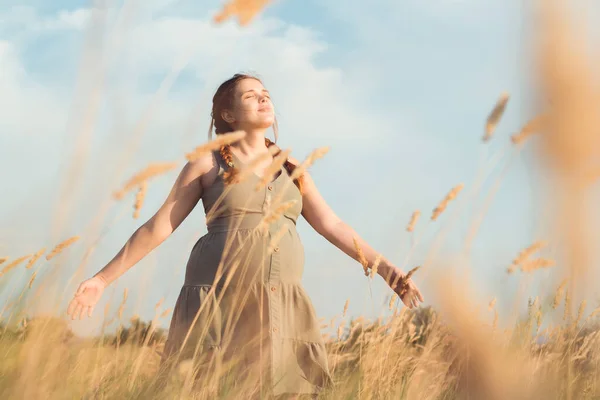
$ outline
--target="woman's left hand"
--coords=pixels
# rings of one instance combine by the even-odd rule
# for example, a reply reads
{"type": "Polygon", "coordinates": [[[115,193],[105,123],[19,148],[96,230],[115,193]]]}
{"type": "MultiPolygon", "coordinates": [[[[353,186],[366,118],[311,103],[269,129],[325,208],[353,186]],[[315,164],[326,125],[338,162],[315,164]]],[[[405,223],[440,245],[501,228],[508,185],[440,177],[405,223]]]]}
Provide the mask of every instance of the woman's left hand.
{"type": "Polygon", "coordinates": [[[406,275],[396,266],[389,266],[385,268],[380,268],[377,272],[395,292],[406,306],[411,309],[418,307],[419,302],[424,302],[424,299],[420,291],[411,279],[406,279],[406,275]]]}

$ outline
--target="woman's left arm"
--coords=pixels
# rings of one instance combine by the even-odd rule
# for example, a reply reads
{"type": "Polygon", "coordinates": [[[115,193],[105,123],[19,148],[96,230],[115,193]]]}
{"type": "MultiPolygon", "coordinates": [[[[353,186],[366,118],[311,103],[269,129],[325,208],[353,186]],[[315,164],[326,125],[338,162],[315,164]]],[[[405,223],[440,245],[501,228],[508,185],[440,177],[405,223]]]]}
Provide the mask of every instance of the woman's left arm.
{"type": "MultiPolygon", "coordinates": [[[[319,192],[309,173],[305,172],[303,176],[303,205],[302,214],[309,224],[322,236],[349,256],[360,262],[354,243],[355,238],[370,268],[374,265],[376,259],[379,254],[348,225],[336,215],[326,202],[319,192]]],[[[424,302],[422,294],[410,278],[403,286],[397,284],[403,281],[405,275],[401,270],[386,259],[381,256],[377,272],[399,296],[407,307],[412,308],[418,306],[418,302],[424,302]]]]}

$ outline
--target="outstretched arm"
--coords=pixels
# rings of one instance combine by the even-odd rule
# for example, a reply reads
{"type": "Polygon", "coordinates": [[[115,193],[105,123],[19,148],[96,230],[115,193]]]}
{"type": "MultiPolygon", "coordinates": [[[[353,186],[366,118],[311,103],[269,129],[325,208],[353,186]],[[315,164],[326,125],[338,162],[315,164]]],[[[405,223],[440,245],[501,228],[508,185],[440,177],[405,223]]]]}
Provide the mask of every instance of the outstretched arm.
{"type": "Polygon", "coordinates": [[[169,194],[163,204],[154,215],[134,232],[116,256],[94,276],[100,278],[107,285],[114,281],[170,236],[193,209],[202,196],[202,186],[200,180],[202,176],[210,167],[208,158],[204,158],[186,164],[179,174],[169,194]]]}
{"type": "Polygon", "coordinates": [[[77,318],[82,319],[86,314],[90,317],[106,286],[118,278],[167,238],[181,223],[193,209],[202,195],[201,177],[211,168],[212,156],[205,157],[186,164],[177,178],[166,200],[154,216],[135,231],[115,257],[93,277],[82,282],[79,286],[67,309],[67,313],[73,319],[77,318]]]}
{"type": "MultiPolygon", "coordinates": [[[[353,241],[356,240],[370,268],[374,265],[376,259],[379,254],[347,224],[337,216],[321,195],[309,174],[304,172],[303,207],[302,214],[307,221],[317,232],[342,251],[355,260],[360,261],[353,241]]],[[[418,301],[424,301],[419,290],[409,278],[405,286],[401,286],[405,274],[388,260],[380,255],[380,262],[376,271],[387,282],[409,308],[418,307],[418,301]]]]}

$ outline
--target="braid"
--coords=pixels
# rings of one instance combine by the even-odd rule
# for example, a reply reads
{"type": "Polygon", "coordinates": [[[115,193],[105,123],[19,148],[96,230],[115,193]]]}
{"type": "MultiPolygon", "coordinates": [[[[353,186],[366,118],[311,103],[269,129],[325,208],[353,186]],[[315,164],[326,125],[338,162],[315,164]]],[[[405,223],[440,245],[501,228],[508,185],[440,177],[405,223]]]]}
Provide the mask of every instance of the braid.
{"type": "Polygon", "coordinates": [[[224,172],[223,177],[225,184],[227,185],[238,182],[239,174],[239,170],[234,166],[233,159],[229,143],[220,147],[220,154],[222,158],[228,166],[227,170],[224,172]]]}

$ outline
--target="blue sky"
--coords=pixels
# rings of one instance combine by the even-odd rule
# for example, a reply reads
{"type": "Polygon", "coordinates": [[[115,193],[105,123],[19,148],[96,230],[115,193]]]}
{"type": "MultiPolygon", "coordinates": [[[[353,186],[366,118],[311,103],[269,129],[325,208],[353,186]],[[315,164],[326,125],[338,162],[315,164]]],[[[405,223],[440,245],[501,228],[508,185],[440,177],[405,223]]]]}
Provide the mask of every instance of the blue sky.
{"type": "MultiPolygon", "coordinates": [[[[333,209],[374,247],[400,266],[412,242],[404,229],[414,209],[424,212],[416,233],[421,238],[406,269],[425,262],[439,233],[446,232],[438,261],[414,277],[430,304],[436,304],[428,285],[438,269],[452,265],[484,201],[505,165],[509,166],[469,253],[459,258],[483,302],[495,297],[507,317],[514,304],[516,291],[525,280],[526,296],[539,294],[532,281],[549,287],[559,279],[553,271],[540,271],[533,280],[505,274],[505,269],[520,250],[544,235],[539,178],[529,147],[518,153],[509,145],[509,138],[531,115],[524,77],[529,63],[527,44],[528,13],[520,1],[428,0],[380,0],[372,2],[331,0],[277,1],[247,27],[241,28],[232,21],[218,26],[209,22],[222,3],[214,0],[202,2],[159,0],[144,2],[108,2],[110,9],[104,13],[90,11],[89,1],[4,1],[0,7],[0,163],[0,178],[7,194],[0,197],[0,252],[15,258],[78,234],[83,240],[56,261],[40,263],[40,275],[57,284],[66,294],[60,305],[62,309],[79,282],[97,271],[112,258],[138,226],[155,212],[167,194],[179,170],[152,181],[140,220],[131,219],[132,195],[117,204],[109,196],[124,180],[152,161],[184,161],[183,154],[206,140],[211,96],[219,83],[237,71],[258,72],[273,95],[280,125],[280,146],[289,147],[300,160],[316,147],[332,146],[329,154],[312,167],[313,178],[333,209]],[[485,118],[502,91],[512,94],[507,111],[492,142],[481,143],[485,118]],[[427,222],[432,210],[451,188],[462,181],[466,189],[436,223],[427,222]],[[75,153],[87,156],[67,193],[62,188],[75,153]],[[183,65],[168,91],[156,97],[162,81],[183,65]],[[90,34],[90,15],[99,28],[106,21],[104,41],[90,34]],[[93,242],[96,248],[74,279],[70,280],[93,242]],[[474,186],[477,173],[490,172],[479,189],[474,186]],[[134,152],[123,160],[132,139],[134,152]]],[[[173,307],[181,285],[187,257],[195,241],[206,232],[200,205],[170,238],[110,287],[92,319],[70,323],[80,335],[98,331],[104,306],[113,295],[112,312],[116,310],[124,287],[131,293],[125,317],[136,313],[151,320],[156,302],[165,296],[163,307],[173,307]]],[[[349,314],[374,317],[385,312],[390,291],[380,279],[371,283],[372,298],[360,265],[327,242],[302,221],[297,225],[306,250],[305,285],[319,315],[328,319],[340,313],[347,298],[351,299],[349,314]]],[[[27,282],[32,271],[12,271],[10,289],[27,282]]],[[[58,308],[51,301],[34,301],[32,308],[45,313],[58,308]]]]}

